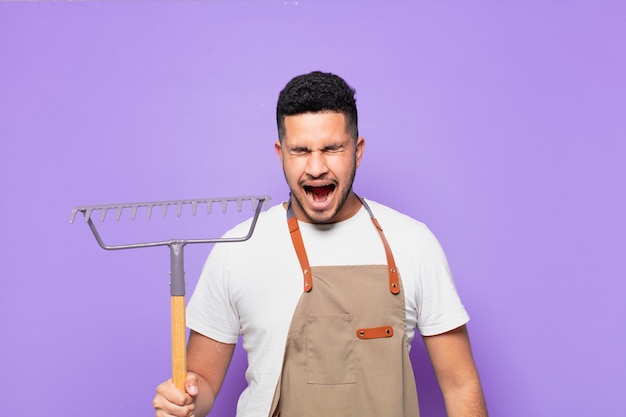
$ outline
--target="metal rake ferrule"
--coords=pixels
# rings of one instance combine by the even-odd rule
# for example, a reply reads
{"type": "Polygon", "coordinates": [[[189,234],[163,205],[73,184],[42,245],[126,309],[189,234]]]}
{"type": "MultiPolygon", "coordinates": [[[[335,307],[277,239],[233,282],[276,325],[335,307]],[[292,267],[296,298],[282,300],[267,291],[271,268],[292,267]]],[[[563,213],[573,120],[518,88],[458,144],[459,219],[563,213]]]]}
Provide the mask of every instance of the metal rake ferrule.
{"type": "Polygon", "coordinates": [[[239,196],[235,197],[228,197],[193,199],[146,202],[114,204],[79,206],[71,210],[70,223],[74,222],[77,213],[82,213],[99,245],[104,249],[111,250],[161,246],[176,246],[188,244],[203,243],[234,242],[244,241],[250,238],[264,204],[269,205],[270,196],[239,196]],[[164,241],[114,245],[109,245],[104,242],[99,234],[91,217],[93,212],[100,211],[100,222],[104,221],[109,211],[115,211],[115,220],[119,221],[124,211],[131,210],[131,220],[135,219],[139,208],[145,208],[147,217],[149,220],[155,207],[161,210],[161,215],[165,217],[170,206],[175,206],[178,218],[182,215],[183,207],[190,206],[192,214],[196,215],[198,206],[206,205],[207,214],[211,213],[213,204],[217,203],[225,214],[232,202],[236,205],[238,212],[241,212],[245,201],[250,201],[255,213],[251,223],[251,227],[246,235],[240,237],[226,238],[210,238],[181,240],[175,239],[164,241]]]}

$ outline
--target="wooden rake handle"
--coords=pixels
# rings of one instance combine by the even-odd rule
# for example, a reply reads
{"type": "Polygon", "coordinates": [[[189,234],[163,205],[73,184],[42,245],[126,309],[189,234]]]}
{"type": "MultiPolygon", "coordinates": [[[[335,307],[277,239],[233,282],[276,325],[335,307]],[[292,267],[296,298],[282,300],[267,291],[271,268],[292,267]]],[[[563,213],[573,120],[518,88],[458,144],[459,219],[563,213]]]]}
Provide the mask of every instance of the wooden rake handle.
{"type": "Polygon", "coordinates": [[[183,392],[185,392],[184,383],[187,371],[186,356],[186,334],[185,311],[185,296],[171,296],[172,341],[172,380],[174,385],[183,392]]]}

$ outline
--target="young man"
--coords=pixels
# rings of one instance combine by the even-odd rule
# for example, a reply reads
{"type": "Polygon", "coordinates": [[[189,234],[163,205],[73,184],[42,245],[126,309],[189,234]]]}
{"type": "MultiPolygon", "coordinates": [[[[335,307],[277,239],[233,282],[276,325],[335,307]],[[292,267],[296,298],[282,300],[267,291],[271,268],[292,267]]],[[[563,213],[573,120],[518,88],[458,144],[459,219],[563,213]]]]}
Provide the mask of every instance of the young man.
{"type": "MultiPolygon", "coordinates": [[[[422,336],[440,385],[449,417],[487,416],[486,409],[465,325],[469,319],[455,289],[442,248],[425,225],[376,202],[360,198],[351,188],[366,144],[359,135],[355,91],[336,75],[316,72],[293,78],[280,93],[277,108],[279,139],[274,145],[291,192],[289,200],[261,214],[251,240],[234,245],[216,245],[212,250],[187,309],[190,338],[188,344],[188,373],[183,394],[169,380],[159,385],[153,403],[157,416],[205,416],[211,409],[222,384],[240,333],[248,356],[247,387],[239,399],[237,417],[320,417],[397,417],[419,416],[415,381],[407,351],[417,328],[422,336]]],[[[228,233],[237,236],[250,225],[246,222],[228,233]]]]}

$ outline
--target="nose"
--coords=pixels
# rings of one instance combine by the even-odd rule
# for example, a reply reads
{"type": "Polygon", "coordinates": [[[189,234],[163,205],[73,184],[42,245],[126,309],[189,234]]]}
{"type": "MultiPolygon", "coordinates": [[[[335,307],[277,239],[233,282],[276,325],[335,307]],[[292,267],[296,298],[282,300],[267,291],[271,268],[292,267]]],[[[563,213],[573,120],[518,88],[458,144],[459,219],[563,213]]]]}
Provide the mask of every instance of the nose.
{"type": "Polygon", "coordinates": [[[326,159],[324,153],[320,151],[315,151],[310,153],[309,157],[307,159],[306,174],[314,178],[317,178],[322,176],[328,172],[328,167],[326,163],[326,159]]]}

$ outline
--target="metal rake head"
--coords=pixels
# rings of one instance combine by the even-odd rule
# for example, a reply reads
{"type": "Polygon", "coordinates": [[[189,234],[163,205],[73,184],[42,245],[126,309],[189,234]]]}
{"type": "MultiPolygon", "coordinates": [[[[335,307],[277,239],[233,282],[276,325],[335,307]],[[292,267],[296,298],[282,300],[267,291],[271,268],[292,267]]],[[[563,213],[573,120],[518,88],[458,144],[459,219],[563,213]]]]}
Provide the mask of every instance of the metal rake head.
{"type": "Polygon", "coordinates": [[[76,216],[79,212],[83,213],[86,223],[91,217],[92,212],[96,211],[100,211],[100,222],[104,221],[109,211],[115,211],[115,221],[119,221],[124,211],[130,209],[131,213],[130,217],[133,221],[136,217],[138,209],[145,208],[147,217],[149,220],[155,207],[159,208],[163,217],[165,217],[170,206],[176,207],[176,212],[178,217],[182,216],[183,207],[187,206],[191,206],[191,213],[196,216],[198,206],[206,206],[207,213],[210,214],[214,204],[218,204],[221,208],[222,212],[226,213],[230,203],[235,203],[238,211],[241,212],[244,201],[250,201],[254,210],[258,202],[269,204],[270,196],[239,196],[235,197],[225,197],[161,201],[130,203],[78,206],[71,211],[70,223],[74,222],[76,216]]]}
{"type": "Polygon", "coordinates": [[[239,196],[235,197],[224,197],[146,202],[99,205],[79,206],[71,210],[70,223],[74,222],[77,213],[82,213],[94,236],[101,247],[108,250],[160,246],[166,245],[170,247],[195,243],[239,242],[250,238],[264,204],[269,207],[270,196],[239,196]],[[170,206],[176,207],[177,216],[181,217],[184,206],[190,206],[192,214],[196,214],[199,206],[206,206],[206,210],[209,215],[214,204],[219,205],[223,213],[227,212],[229,206],[235,204],[238,212],[242,211],[243,203],[250,200],[254,215],[249,232],[245,236],[229,238],[214,238],[192,239],[175,239],[164,241],[111,245],[105,244],[99,234],[91,217],[92,212],[100,211],[100,222],[104,221],[109,211],[115,212],[115,220],[119,221],[124,211],[130,210],[131,221],[135,219],[139,208],[146,208],[146,218],[150,218],[155,207],[161,210],[162,216],[166,216],[170,206]]]}

